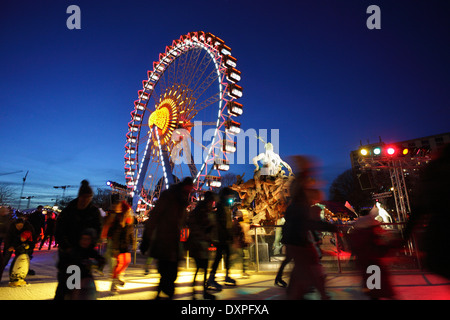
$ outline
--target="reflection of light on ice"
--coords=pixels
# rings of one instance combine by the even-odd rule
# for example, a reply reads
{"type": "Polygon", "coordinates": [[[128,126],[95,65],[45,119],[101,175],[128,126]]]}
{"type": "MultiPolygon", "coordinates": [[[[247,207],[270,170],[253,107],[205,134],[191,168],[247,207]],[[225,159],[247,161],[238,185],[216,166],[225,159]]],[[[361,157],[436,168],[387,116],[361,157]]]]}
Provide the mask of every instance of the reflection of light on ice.
{"type": "MultiPolygon", "coordinates": [[[[99,299],[120,299],[124,300],[131,299],[129,300],[140,299],[153,299],[156,294],[156,289],[159,284],[160,277],[158,273],[153,273],[149,276],[145,277],[124,277],[125,285],[119,288],[118,294],[112,295],[104,295],[110,292],[111,284],[111,279],[102,280],[104,279],[95,280],[97,291],[100,295],[99,299]],[[142,296],[143,293],[146,296],[142,296]]],[[[188,292],[187,298],[190,299],[192,292],[192,281],[195,270],[191,271],[179,271],[176,281],[175,298],[180,299],[180,295],[187,294],[188,292]]],[[[219,273],[216,274],[216,278],[219,282],[225,278],[225,273],[219,273]]],[[[230,276],[235,279],[238,279],[242,277],[241,273],[237,272],[237,273],[232,272],[230,276]]],[[[203,273],[200,272],[197,276],[198,287],[200,288],[201,279],[203,278],[203,273]]]]}

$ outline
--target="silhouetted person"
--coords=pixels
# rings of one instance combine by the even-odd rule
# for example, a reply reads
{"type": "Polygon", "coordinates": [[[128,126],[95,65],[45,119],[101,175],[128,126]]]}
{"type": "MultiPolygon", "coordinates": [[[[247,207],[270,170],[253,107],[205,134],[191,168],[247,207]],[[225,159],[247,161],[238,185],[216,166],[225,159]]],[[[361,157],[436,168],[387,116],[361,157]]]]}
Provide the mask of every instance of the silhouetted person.
{"type": "Polygon", "coordinates": [[[275,285],[282,287],[287,287],[288,284],[282,279],[284,270],[287,265],[291,262],[293,258],[290,255],[289,257],[286,253],[285,258],[280,265],[279,270],[278,268],[277,274],[275,280],[275,285]]]}
{"type": "Polygon", "coordinates": [[[361,212],[360,216],[355,221],[353,230],[349,235],[351,252],[356,258],[356,264],[362,276],[362,282],[363,292],[367,294],[370,298],[375,299],[385,298],[390,299],[394,299],[394,292],[391,284],[389,272],[383,260],[390,247],[390,243],[387,241],[386,232],[375,218],[378,214],[378,210],[375,206],[370,212],[361,212]],[[380,288],[368,288],[367,281],[371,274],[367,272],[369,266],[375,266],[379,267],[380,273],[380,288]]]}
{"type": "Polygon", "coordinates": [[[144,231],[145,237],[144,241],[148,244],[148,249],[142,251],[149,251],[149,255],[157,260],[158,268],[161,277],[160,278],[156,299],[161,299],[161,293],[166,294],[170,300],[173,298],[175,290],[175,281],[177,277],[178,267],[178,263],[181,258],[180,253],[180,240],[181,230],[186,221],[186,210],[189,204],[189,196],[193,189],[193,178],[187,177],[182,182],[170,186],[169,189],[163,191],[150,214],[144,231]]]}
{"type": "Polygon", "coordinates": [[[196,271],[193,280],[193,297],[195,300],[195,291],[196,277],[200,269],[202,269],[204,274],[203,284],[202,282],[203,290],[203,297],[206,299],[215,299],[215,296],[207,292],[207,280],[208,258],[209,249],[212,241],[211,235],[213,228],[213,224],[209,218],[210,213],[214,210],[214,204],[216,200],[216,196],[214,192],[208,191],[204,195],[204,199],[200,201],[192,212],[188,216],[187,225],[189,229],[189,237],[186,243],[186,249],[189,250],[189,255],[194,258],[196,265],[196,271]]]}
{"type": "Polygon", "coordinates": [[[44,237],[42,239],[40,245],[39,250],[41,250],[46,240],[48,240],[48,250],[52,249],[51,248],[52,243],[54,239],[55,230],[56,224],[56,218],[55,213],[51,211],[47,211],[45,225],[44,237]]]}
{"type": "Polygon", "coordinates": [[[219,196],[219,201],[217,205],[216,219],[217,239],[215,244],[216,250],[216,254],[211,269],[210,275],[208,281],[208,286],[216,290],[220,291],[223,287],[215,281],[215,277],[217,269],[223,255],[226,269],[225,284],[230,285],[236,285],[236,281],[229,276],[230,266],[231,247],[233,242],[233,233],[232,228],[233,224],[232,217],[232,212],[231,208],[233,203],[234,194],[232,190],[226,187],[221,190],[219,196]]]}
{"type": "Polygon", "coordinates": [[[423,240],[421,244],[425,253],[425,266],[429,271],[450,279],[450,239],[448,234],[450,211],[450,144],[447,144],[442,150],[438,157],[429,162],[422,172],[419,186],[419,190],[412,199],[412,212],[405,231],[405,235],[407,239],[411,237],[413,231],[419,225],[425,225],[423,240]]]}
{"type": "MultiPolygon", "coordinates": [[[[10,226],[13,222],[14,220],[10,212],[9,208],[5,207],[0,207],[0,250],[7,233],[10,226]]],[[[0,257],[1,255],[1,250],[0,252],[0,257]]]]}
{"type": "Polygon", "coordinates": [[[14,220],[10,226],[6,235],[5,240],[3,258],[3,264],[1,265],[0,276],[0,282],[5,268],[8,264],[11,257],[14,252],[14,249],[16,245],[21,243],[20,236],[24,231],[28,231],[32,233],[31,239],[28,244],[27,253],[30,257],[32,252],[32,248],[34,247],[35,243],[33,238],[34,232],[33,226],[26,220],[22,218],[17,218],[19,219],[14,220]]]}
{"type": "Polygon", "coordinates": [[[36,208],[36,210],[31,213],[28,218],[28,220],[33,226],[35,233],[33,236],[36,242],[40,241],[41,239],[42,232],[45,226],[45,216],[43,213],[43,207],[44,206],[40,205],[36,208]]]}
{"type": "Polygon", "coordinates": [[[319,292],[322,299],[330,299],[325,290],[325,275],[322,267],[319,261],[319,257],[312,234],[315,230],[322,231],[337,232],[336,226],[322,221],[315,215],[311,209],[311,205],[320,199],[320,191],[316,188],[313,173],[313,164],[310,159],[303,156],[296,156],[294,160],[297,166],[297,171],[294,179],[291,184],[290,189],[291,202],[286,211],[284,216],[286,221],[283,227],[283,237],[282,241],[286,246],[286,256],[290,257],[294,260],[294,264],[287,290],[287,295],[289,299],[303,299],[305,294],[309,291],[311,286],[315,287],[319,292]]]}
{"type": "Polygon", "coordinates": [[[111,243],[111,253],[116,262],[112,270],[112,275],[111,292],[116,293],[118,290],[117,286],[123,286],[125,283],[122,277],[131,261],[131,251],[135,245],[134,232],[134,218],[132,209],[126,201],[122,201],[117,205],[118,209],[116,212],[115,217],[108,229],[107,233],[111,243]]]}
{"type": "Polygon", "coordinates": [[[80,288],[78,289],[67,290],[64,300],[93,300],[97,299],[97,291],[94,280],[93,273],[94,267],[101,272],[105,264],[105,258],[99,254],[99,253],[95,248],[97,236],[95,230],[91,228],[87,228],[81,232],[78,245],[73,248],[72,249],[69,255],[68,262],[71,265],[77,265],[80,269],[80,288]]]}
{"type": "Polygon", "coordinates": [[[249,233],[250,231],[250,225],[247,213],[245,209],[238,207],[235,212],[235,217],[233,220],[233,236],[234,240],[233,242],[233,246],[237,251],[242,261],[242,276],[246,278],[251,276],[247,273],[248,269],[248,264],[250,256],[249,250],[249,246],[252,242],[252,239],[249,233]]]}
{"type": "MultiPolygon", "coordinates": [[[[68,277],[67,268],[70,264],[70,254],[74,248],[79,245],[81,234],[85,229],[92,228],[95,232],[95,236],[100,237],[102,217],[98,208],[92,204],[92,201],[94,193],[87,180],[82,180],[78,193],[78,197],[70,202],[66,208],[62,210],[57,219],[55,233],[55,237],[58,244],[58,256],[59,260],[57,264],[58,271],[57,276],[58,284],[55,295],[55,300],[62,300],[66,295],[68,290],[66,282],[68,277]]],[[[95,244],[98,239],[94,239],[95,244]]]]}

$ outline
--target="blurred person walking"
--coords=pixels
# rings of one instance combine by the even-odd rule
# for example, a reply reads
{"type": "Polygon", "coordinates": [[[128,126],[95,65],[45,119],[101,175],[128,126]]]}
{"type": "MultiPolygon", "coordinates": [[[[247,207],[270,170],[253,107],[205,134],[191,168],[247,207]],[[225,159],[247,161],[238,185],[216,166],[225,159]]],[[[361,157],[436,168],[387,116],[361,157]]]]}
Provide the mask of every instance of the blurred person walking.
{"type": "Polygon", "coordinates": [[[102,219],[99,209],[92,203],[94,193],[87,180],[83,180],[79,189],[77,198],[71,201],[67,206],[57,217],[55,233],[55,238],[58,244],[58,250],[57,275],[58,285],[55,294],[54,300],[63,300],[66,295],[68,290],[66,282],[68,276],[67,269],[70,264],[70,252],[79,245],[79,240],[84,229],[92,228],[95,232],[95,239],[92,241],[96,244],[101,231],[102,219]]]}
{"type": "Polygon", "coordinates": [[[150,257],[157,259],[158,271],[161,275],[156,299],[161,299],[161,293],[165,294],[169,299],[173,299],[175,291],[175,283],[178,271],[178,263],[182,256],[180,241],[181,230],[186,221],[186,210],[189,204],[189,196],[194,187],[192,178],[186,177],[182,182],[172,185],[161,193],[160,196],[151,212],[145,226],[142,248],[143,252],[148,252],[150,257]]]}
{"type": "Polygon", "coordinates": [[[118,209],[112,222],[107,231],[109,241],[111,242],[111,252],[112,256],[115,260],[115,264],[112,270],[112,275],[111,292],[114,293],[118,292],[118,286],[124,286],[125,283],[122,277],[131,261],[131,250],[135,248],[136,245],[134,235],[134,216],[130,205],[126,201],[122,201],[117,205],[118,209]]]}
{"type": "Polygon", "coordinates": [[[226,271],[225,280],[225,284],[232,286],[236,285],[236,281],[229,276],[231,264],[231,260],[230,260],[233,241],[233,233],[232,226],[233,228],[232,208],[234,197],[233,189],[226,187],[219,192],[219,201],[217,205],[217,210],[215,215],[216,219],[215,223],[216,229],[217,239],[213,239],[216,250],[215,256],[208,281],[208,288],[214,289],[218,291],[222,291],[222,285],[216,282],[215,276],[219,264],[223,255],[224,257],[226,271]]]}
{"type": "Polygon", "coordinates": [[[382,298],[390,299],[394,299],[394,291],[390,279],[390,275],[384,262],[383,259],[391,247],[390,242],[387,237],[386,231],[382,228],[380,222],[374,218],[378,215],[378,208],[374,206],[372,210],[366,212],[362,211],[353,225],[352,232],[349,233],[350,245],[351,250],[356,259],[356,264],[362,276],[362,282],[363,292],[374,300],[382,298]],[[379,268],[380,272],[380,288],[369,288],[367,282],[371,274],[367,272],[369,266],[375,266],[379,268]]]}
{"type": "Polygon", "coordinates": [[[423,235],[418,244],[425,254],[425,267],[430,271],[445,278],[450,279],[450,239],[448,235],[448,223],[450,215],[450,144],[446,144],[441,150],[424,169],[420,178],[419,189],[413,198],[411,214],[405,230],[405,237],[407,240],[412,238],[414,231],[421,231],[423,235]],[[422,230],[418,226],[425,226],[422,230]]]}
{"type": "Polygon", "coordinates": [[[313,168],[314,162],[309,158],[302,156],[295,156],[293,159],[296,164],[297,170],[294,179],[291,184],[290,189],[291,202],[286,211],[284,216],[286,221],[283,227],[283,237],[282,241],[286,246],[286,257],[292,257],[294,264],[287,290],[287,298],[293,300],[300,299],[304,299],[304,295],[310,290],[311,286],[315,287],[323,300],[330,299],[325,289],[325,276],[314,241],[312,231],[322,231],[337,232],[337,226],[322,221],[312,213],[311,207],[316,201],[320,201],[321,193],[317,188],[313,168]]]}
{"type": "Polygon", "coordinates": [[[95,248],[97,236],[95,230],[91,228],[87,228],[81,232],[78,245],[73,248],[69,254],[69,258],[68,263],[73,266],[78,266],[80,270],[79,288],[75,288],[67,291],[64,300],[97,300],[98,294],[94,279],[94,269],[101,273],[106,262],[104,258],[95,248]]]}
{"type": "Polygon", "coordinates": [[[2,245],[6,236],[10,226],[14,221],[14,220],[10,212],[9,208],[5,207],[0,207],[0,258],[2,255],[1,256],[2,245]]]}
{"type": "Polygon", "coordinates": [[[196,265],[196,271],[193,280],[193,299],[195,299],[195,288],[197,275],[200,269],[202,269],[204,277],[202,284],[203,290],[203,299],[215,299],[215,296],[207,292],[207,282],[208,256],[209,250],[212,240],[211,234],[213,229],[213,224],[209,217],[210,213],[214,210],[214,205],[216,200],[216,194],[211,191],[207,191],[204,195],[204,199],[199,202],[191,213],[189,213],[187,221],[187,226],[189,229],[189,236],[185,246],[188,251],[189,249],[189,255],[194,258],[196,265]]]}
{"type": "Polygon", "coordinates": [[[247,278],[251,276],[247,273],[248,269],[248,265],[250,257],[249,248],[250,245],[253,241],[250,235],[250,225],[248,217],[248,213],[246,209],[242,208],[239,206],[236,210],[235,217],[233,220],[233,224],[232,228],[234,241],[233,242],[233,246],[236,250],[241,258],[242,264],[242,277],[247,278]]]}

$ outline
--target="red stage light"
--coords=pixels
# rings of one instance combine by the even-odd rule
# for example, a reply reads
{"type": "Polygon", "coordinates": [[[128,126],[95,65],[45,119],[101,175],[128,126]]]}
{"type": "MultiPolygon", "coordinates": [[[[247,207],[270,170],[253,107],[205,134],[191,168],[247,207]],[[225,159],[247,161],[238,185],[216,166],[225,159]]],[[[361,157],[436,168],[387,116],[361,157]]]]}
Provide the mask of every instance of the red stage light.
{"type": "Polygon", "coordinates": [[[393,147],[388,147],[387,150],[387,154],[390,155],[394,155],[396,153],[396,149],[393,147]]]}

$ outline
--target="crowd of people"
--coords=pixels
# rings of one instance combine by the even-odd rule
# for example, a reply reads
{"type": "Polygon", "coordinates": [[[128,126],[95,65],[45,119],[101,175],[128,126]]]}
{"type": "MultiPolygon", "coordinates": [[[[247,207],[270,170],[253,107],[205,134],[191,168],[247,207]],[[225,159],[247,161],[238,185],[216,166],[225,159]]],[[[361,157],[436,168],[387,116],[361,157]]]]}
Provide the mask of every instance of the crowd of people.
{"type": "MultiPolygon", "coordinates": [[[[47,242],[48,250],[57,245],[54,236],[56,223],[57,213],[51,209],[45,209],[40,205],[31,214],[24,214],[20,212],[14,212],[11,208],[5,207],[0,207],[0,249],[3,244],[3,249],[0,255],[0,282],[2,279],[4,270],[10,261],[14,253],[14,258],[11,263],[10,277],[9,286],[19,286],[27,284],[24,279],[17,279],[11,276],[11,271],[18,257],[22,254],[26,254],[29,260],[33,259],[33,254],[37,246],[40,251],[47,242]]],[[[27,275],[34,275],[36,272],[27,265],[27,275]]]]}
{"type": "MultiPolygon", "coordinates": [[[[25,283],[24,276],[11,271],[17,257],[27,257],[19,263],[29,263],[38,244],[40,251],[48,241],[48,251],[53,246],[58,248],[57,279],[58,283],[54,299],[96,299],[97,295],[94,279],[95,270],[102,271],[105,265],[109,265],[111,272],[111,294],[117,294],[125,283],[123,276],[131,261],[131,252],[138,250],[150,260],[157,260],[157,270],[160,276],[156,299],[173,299],[180,260],[184,257],[183,251],[188,250],[191,257],[195,260],[196,268],[192,283],[192,299],[196,299],[197,275],[202,272],[202,299],[216,299],[214,293],[222,290],[222,284],[217,283],[216,274],[219,263],[223,259],[225,267],[225,285],[236,286],[236,280],[230,276],[232,252],[239,251],[242,258],[243,275],[246,275],[251,238],[249,234],[250,225],[244,210],[234,203],[234,192],[229,188],[224,188],[217,194],[212,191],[204,192],[194,207],[192,200],[194,185],[192,178],[188,177],[163,191],[155,205],[148,214],[139,248],[134,233],[136,221],[131,206],[125,201],[115,201],[105,217],[92,202],[94,193],[87,180],[82,181],[77,196],[58,214],[39,206],[32,214],[13,218],[6,208],[0,208],[0,246],[3,242],[3,251],[0,257],[0,279],[13,254],[15,258],[10,267],[10,286],[19,286],[25,283]],[[80,278],[78,282],[72,278],[70,272],[74,266],[80,269],[80,278]],[[190,231],[186,241],[181,241],[180,236],[184,227],[190,231]],[[99,244],[106,245],[106,251],[99,254],[99,244]],[[215,256],[210,260],[211,246],[215,256]]],[[[314,162],[306,157],[298,156],[293,159],[296,170],[295,178],[289,187],[290,201],[284,215],[284,223],[281,234],[281,243],[286,247],[286,258],[275,277],[275,284],[286,288],[286,299],[303,299],[312,288],[316,289],[322,299],[330,299],[325,289],[326,276],[320,262],[321,252],[317,245],[317,234],[323,231],[334,233],[341,233],[337,225],[323,220],[314,204],[321,201],[323,197],[314,177],[314,162]],[[284,266],[292,261],[294,265],[287,284],[282,278],[284,266]]],[[[414,202],[412,215],[406,229],[406,241],[416,226],[426,218],[432,229],[426,231],[425,244],[427,268],[449,279],[449,257],[443,252],[448,252],[448,241],[441,232],[443,212],[448,212],[448,207],[444,208],[431,201],[435,195],[444,196],[448,189],[448,180],[442,181],[441,176],[448,177],[450,165],[450,150],[446,148],[441,158],[432,162],[423,175],[421,196],[414,202]]],[[[382,290],[367,290],[367,294],[373,299],[386,298],[391,299],[395,298],[387,268],[383,264],[383,257],[394,244],[384,242],[380,222],[375,219],[378,208],[361,212],[349,237],[352,254],[357,258],[357,264],[363,276],[363,282],[367,280],[367,268],[373,264],[381,268],[382,290]]],[[[27,265],[28,274],[34,273],[27,265]]]]}

